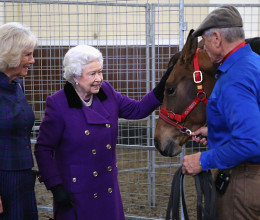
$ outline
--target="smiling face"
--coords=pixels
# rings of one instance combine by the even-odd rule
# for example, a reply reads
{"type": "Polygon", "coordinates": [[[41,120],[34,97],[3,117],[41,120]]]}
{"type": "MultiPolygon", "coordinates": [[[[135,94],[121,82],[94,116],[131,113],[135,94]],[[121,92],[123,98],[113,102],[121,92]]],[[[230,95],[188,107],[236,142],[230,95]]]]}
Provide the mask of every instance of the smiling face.
{"type": "Polygon", "coordinates": [[[31,65],[31,64],[35,63],[34,56],[33,58],[33,53],[34,49],[30,48],[32,49],[27,49],[22,53],[21,57],[21,61],[19,65],[17,67],[13,68],[7,68],[5,72],[6,74],[10,79],[10,81],[11,81],[18,77],[22,77],[26,76],[31,65]]]}
{"type": "Polygon", "coordinates": [[[83,70],[82,73],[80,77],[74,77],[74,81],[76,82],[76,87],[75,87],[81,98],[85,99],[90,98],[91,95],[93,94],[97,94],[99,91],[102,84],[103,80],[102,68],[99,61],[97,60],[90,62],[83,70]]]}

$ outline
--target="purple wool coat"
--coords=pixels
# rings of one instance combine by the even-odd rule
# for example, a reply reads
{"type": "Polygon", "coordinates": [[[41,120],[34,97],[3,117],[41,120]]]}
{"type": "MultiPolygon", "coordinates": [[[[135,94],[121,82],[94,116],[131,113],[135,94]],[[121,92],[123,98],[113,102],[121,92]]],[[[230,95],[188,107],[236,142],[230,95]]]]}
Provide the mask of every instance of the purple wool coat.
{"type": "MultiPolygon", "coordinates": [[[[145,95],[140,102],[129,98],[115,91],[109,83],[104,81],[99,93],[94,96],[92,105],[89,108],[83,105],[71,84],[67,82],[63,89],[52,95],[47,98],[46,103],[45,116],[40,126],[39,133],[35,147],[35,154],[42,180],[48,189],[58,184],[62,184],[71,195],[74,201],[79,220],[121,220],[125,219],[118,181],[117,177],[118,173],[116,162],[116,146],[118,130],[118,118],[133,119],[140,119],[147,116],[161,104],[156,98],[152,91],[145,95]]],[[[73,209],[71,208],[58,209],[57,219],[67,220],[71,220],[75,219],[73,209]]]]}

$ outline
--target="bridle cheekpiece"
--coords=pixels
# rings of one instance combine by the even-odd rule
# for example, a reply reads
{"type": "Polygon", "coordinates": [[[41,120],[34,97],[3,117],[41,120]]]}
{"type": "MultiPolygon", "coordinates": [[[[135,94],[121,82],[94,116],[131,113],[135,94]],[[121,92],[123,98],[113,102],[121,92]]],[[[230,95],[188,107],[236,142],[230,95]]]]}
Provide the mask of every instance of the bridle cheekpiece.
{"type": "Polygon", "coordinates": [[[182,114],[177,114],[171,111],[169,111],[162,107],[160,111],[159,116],[161,119],[177,128],[181,133],[184,133],[190,136],[191,136],[191,130],[187,128],[180,124],[180,123],[184,123],[184,122],[186,118],[189,114],[198,104],[198,103],[202,102],[206,105],[207,105],[207,101],[206,94],[203,89],[202,83],[203,79],[203,77],[202,73],[199,68],[198,55],[199,49],[201,48],[197,48],[197,50],[194,59],[193,58],[194,65],[193,80],[197,87],[197,96],[190,105],[186,108],[182,114]]]}

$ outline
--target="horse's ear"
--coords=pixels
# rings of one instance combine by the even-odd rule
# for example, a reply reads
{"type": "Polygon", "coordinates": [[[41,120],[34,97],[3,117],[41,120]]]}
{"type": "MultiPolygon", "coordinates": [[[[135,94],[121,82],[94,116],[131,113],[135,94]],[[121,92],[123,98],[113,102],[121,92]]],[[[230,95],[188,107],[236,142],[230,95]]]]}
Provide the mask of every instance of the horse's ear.
{"type": "Polygon", "coordinates": [[[194,29],[191,29],[188,35],[188,38],[191,37],[194,31],[194,29]]]}
{"type": "Polygon", "coordinates": [[[198,41],[197,37],[193,37],[192,34],[194,31],[195,30],[191,29],[188,36],[185,44],[181,52],[180,60],[182,64],[190,64],[192,62],[196,52],[198,45],[198,41]]]}

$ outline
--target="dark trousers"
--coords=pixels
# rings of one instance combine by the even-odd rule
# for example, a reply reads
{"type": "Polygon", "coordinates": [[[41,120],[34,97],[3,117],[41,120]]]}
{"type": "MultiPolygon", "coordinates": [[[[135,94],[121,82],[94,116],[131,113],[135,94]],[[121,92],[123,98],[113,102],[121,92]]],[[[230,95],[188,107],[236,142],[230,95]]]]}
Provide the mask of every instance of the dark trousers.
{"type": "Polygon", "coordinates": [[[230,182],[224,195],[218,195],[218,204],[219,216],[218,220],[260,220],[260,164],[255,164],[245,163],[231,169],[226,170],[223,172],[230,173],[230,182]]]}

